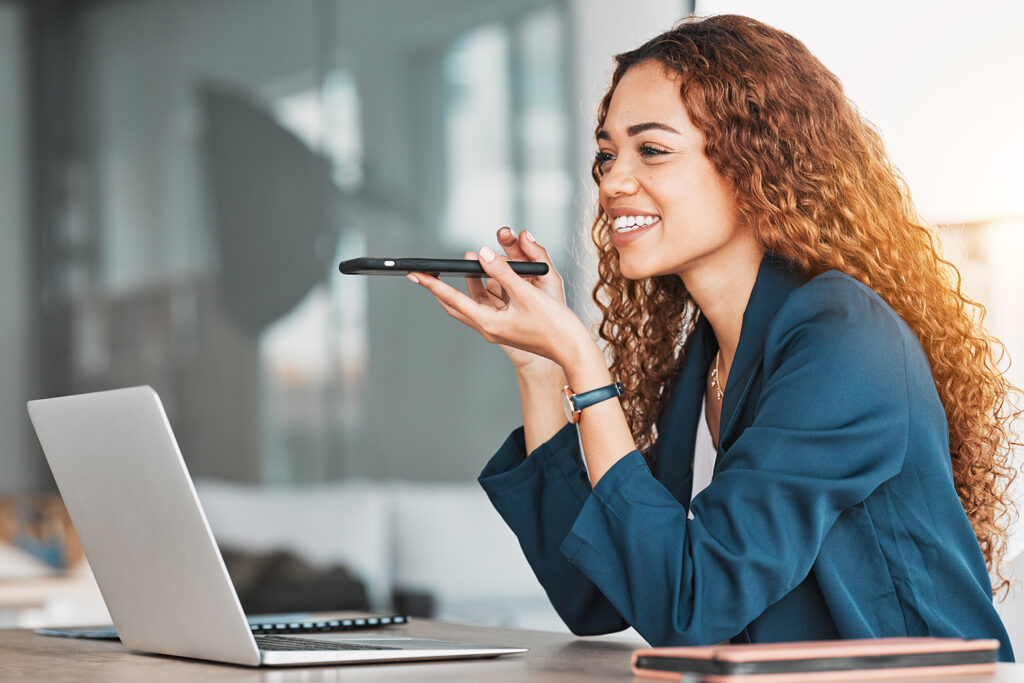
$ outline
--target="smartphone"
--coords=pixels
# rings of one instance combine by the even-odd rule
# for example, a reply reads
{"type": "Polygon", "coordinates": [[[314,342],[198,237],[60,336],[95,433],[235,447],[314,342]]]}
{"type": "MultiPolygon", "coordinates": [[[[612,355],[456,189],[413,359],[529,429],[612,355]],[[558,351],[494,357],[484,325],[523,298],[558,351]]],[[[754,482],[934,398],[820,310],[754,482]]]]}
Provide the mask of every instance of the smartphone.
{"type": "MultiPolygon", "coordinates": [[[[414,258],[380,258],[362,257],[343,261],[339,265],[339,271],[344,274],[379,275],[405,275],[411,272],[420,272],[435,276],[486,277],[486,273],[477,260],[414,258]]],[[[538,276],[547,274],[549,269],[546,263],[534,262],[510,261],[509,264],[514,272],[522,276],[538,276]]]]}

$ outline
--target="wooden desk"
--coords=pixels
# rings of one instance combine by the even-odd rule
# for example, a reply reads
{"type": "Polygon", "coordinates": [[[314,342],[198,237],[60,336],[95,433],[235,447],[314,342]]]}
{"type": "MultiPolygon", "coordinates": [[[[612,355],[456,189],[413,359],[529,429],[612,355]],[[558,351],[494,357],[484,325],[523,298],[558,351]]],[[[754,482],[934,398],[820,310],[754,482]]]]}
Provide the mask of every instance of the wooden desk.
{"type": "MultiPolygon", "coordinates": [[[[415,619],[411,624],[393,628],[390,632],[437,638],[531,648],[526,654],[503,656],[496,659],[262,669],[249,668],[168,657],[128,653],[119,642],[60,638],[37,635],[29,630],[0,630],[0,680],[35,681],[76,680],[130,681],[135,682],[197,680],[206,681],[269,681],[275,683],[329,681],[423,681],[504,683],[519,682],[542,683],[554,682],[643,681],[651,679],[634,679],[629,672],[629,655],[635,643],[607,638],[577,638],[567,634],[488,628],[415,619]]],[[[1009,683],[1024,680],[1024,665],[1003,665],[995,676],[938,679],[944,681],[962,680],[983,683],[1009,683]]]]}

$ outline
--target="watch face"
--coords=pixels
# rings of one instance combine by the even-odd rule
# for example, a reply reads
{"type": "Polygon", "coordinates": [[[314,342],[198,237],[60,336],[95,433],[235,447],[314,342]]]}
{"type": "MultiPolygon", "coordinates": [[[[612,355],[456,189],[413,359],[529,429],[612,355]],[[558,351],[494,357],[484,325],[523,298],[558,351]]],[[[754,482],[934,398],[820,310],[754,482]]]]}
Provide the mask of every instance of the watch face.
{"type": "Polygon", "coordinates": [[[562,398],[562,404],[566,419],[572,422],[577,422],[574,416],[575,410],[571,400],[571,396],[569,387],[563,387],[562,398]]]}

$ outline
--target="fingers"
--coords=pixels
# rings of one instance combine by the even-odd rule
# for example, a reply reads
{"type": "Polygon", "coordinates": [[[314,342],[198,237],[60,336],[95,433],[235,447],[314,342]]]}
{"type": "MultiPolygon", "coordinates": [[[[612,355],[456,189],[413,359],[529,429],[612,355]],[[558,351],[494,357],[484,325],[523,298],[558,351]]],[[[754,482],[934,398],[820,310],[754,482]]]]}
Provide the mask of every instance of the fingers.
{"type": "Polygon", "coordinates": [[[479,251],[480,262],[487,276],[496,280],[510,297],[530,297],[535,292],[535,288],[514,272],[508,262],[509,258],[496,255],[489,247],[484,246],[479,251]]]}
{"type": "MultiPolygon", "coordinates": [[[[499,285],[491,279],[476,277],[465,278],[469,294],[471,298],[480,303],[489,305],[500,308],[507,304],[507,298],[499,285]]],[[[474,252],[466,251],[464,257],[468,260],[478,260],[477,256],[474,252]]]]}
{"type": "MultiPolygon", "coordinates": [[[[478,302],[485,297],[484,287],[481,278],[473,277],[466,277],[465,279],[469,296],[478,302]]],[[[466,251],[463,257],[467,260],[478,260],[477,255],[471,251],[466,251]]]]}
{"type": "Polygon", "coordinates": [[[497,239],[499,244],[503,249],[509,260],[529,260],[522,248],[520,243],[522,232],[519,239],[509,227],[502,227],[497,232],[497,239]]]}
{"type": "Polygon", "coordinates": [[[517,237],[509,227],[503,227],[497,231],[498,241],[507,255],[509,260],[532,261],[540,261],[548,263],[549,267],[553,267],[547,252],[544,248],[540,246],[528,231],[521,231],[517,237]]]}
{"type": "Polygon", "coordinates": [[[485,288],[488,294],[503,302],[507,302],[507,295],[501,287],[499,283],[492,279],[487,279],[486,281],[485,288]]]}
{"type": "Polygon", "coordinates": [[[409,279],[429,290],[449,314],[475,329],[480,329],[480,321],[484,320],[493,311],[488,307],[475,301],[458,290],[442,282],[437,278],[421,273],[409,273],[409,279]]]}
{"type": "Polygon", "coordinates": [[[518,260],[532,262],[541,262],[547,264],[550,272],[544,276],[527,276],[526,279],[531,282],[546,282],[554,287],[554,282],[561,283],[561,279],[546,249],[539,244],[529,231],[522,231],[516,236],[511,229],[502,227],[498,232],[498,241],[502,246],[509,260],[518,260]]]}
{"type": "Polygon", "coordinates": [[[442,301],[438,300],[442,308],[452,317],[471,328],[480,332],[480,329],[468,318],[442,301]]]}
{"type": "Polygon", "coordinates": [[[549,267],[549,272],[553,272],[554,268],[547,251],[533,238],[532,234],[527,231],[521,231],[518,240],[520,246],[520,250],[525,256],[527,260],[547,263],[549,267]]]}
{"type": "Polygon", "coordinates": [[[547,274],[530,278],[531,282],[550,296],[564,303],[565,299],[565,294],[563,282],[548,253],[533,237],[528,231],[524,231],[519,234],[520,249],[528,259],[533,262],[545,263],[549,269],[547,274]]]}

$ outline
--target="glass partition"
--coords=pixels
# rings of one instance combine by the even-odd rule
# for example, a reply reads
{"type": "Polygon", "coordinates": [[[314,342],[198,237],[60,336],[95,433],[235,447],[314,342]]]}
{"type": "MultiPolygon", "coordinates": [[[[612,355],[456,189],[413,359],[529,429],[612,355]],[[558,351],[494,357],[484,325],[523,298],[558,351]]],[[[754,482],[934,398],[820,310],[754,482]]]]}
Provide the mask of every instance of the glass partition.
{"type": "Polygon", "coordinates": [[[74,337],[70,392],[149,382],[161,393],[194,475],[273,483],[320,482],[349,476],[472,481],[487,454],[519,418],[514,378],[503,356],[452,321],[421,291],[408,283],[337,274],[337,260],[362,255],[461,257],[463,251],[493,242],[497,226],[529,227],[562,260],[572,227],[566,6],[559,1],[511,0],[495,3],[379,3],[320,0],[284,4],[270,1],[102,3],[81,15],[83,158],[79,196],[92,235],[81,281],[66,287],[74,337]]]}

